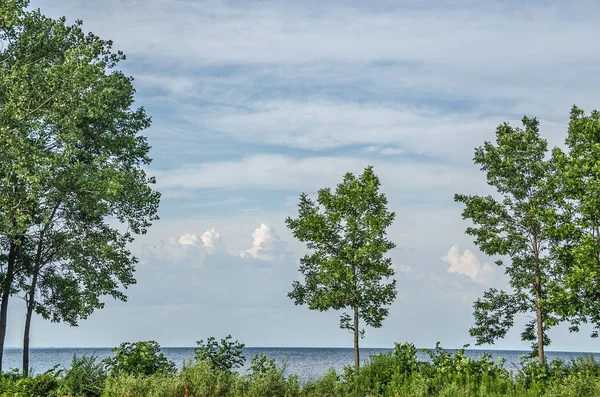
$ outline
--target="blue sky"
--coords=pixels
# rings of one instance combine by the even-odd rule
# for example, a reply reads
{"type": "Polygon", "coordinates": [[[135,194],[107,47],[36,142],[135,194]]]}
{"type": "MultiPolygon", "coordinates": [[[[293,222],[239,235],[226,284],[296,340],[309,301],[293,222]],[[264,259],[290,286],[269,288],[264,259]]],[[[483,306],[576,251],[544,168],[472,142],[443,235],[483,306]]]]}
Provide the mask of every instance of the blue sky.
{"type": "MultiPolygon", "coordinates": [[[[399,295],[381,329],[367,329],[364,347],[390,347],[395,342],[410,341],[421,347],[433,347],[438,340],[447,348],[474,342],[467,334],[472,322],[472,302],[488,288],[507,286],[503,270],[477,249],[463,232],[468,223],[460,219],[461,207],[452,201],[453,193],[489,193],[484,177],[472,163],[473,148],[494,137],[495,126],[506,120],[516,124],[524,114],[538,117],[551,146],[563,143],[569,110],[573,103],[589,111],[595,107],[600,83],[600,25],[596,24],[600,5],[583,1],[567,5],[561,2],[473,1],[441,1],[429,8],[416,1],[301,1],[33,0],[31,4],[52,17],[83,18],[85,28],[108,40],[128,55],[121,68],[135,78],[137,104],[146,108],[154,123],[147,131],[154,161],[148,170],[158,178],[157,188],[163,193],[159,221],[131,247],[141,261],[137,271],[138,284],[128,290],[128,303],[111,302],[76,329],[35,319],[32,337],[33,346],[114,346],[123,341],[154,339],[164,346],[191,346],[199,339],[230,334],[250,346],[352,346],[351,334],[338,328],[338,312],[318,313],[295,305],[285,296],[297,275],[298,259],[305,251],[285,227],[284,218],[295,215],[298,194],[337,184],[346,171],[358,173],[373,164],[397,219],[388,234],[398,247],[391,253],[397,272],[399,295]]],[[[551,333],[552,350],[600,351],[586,331],[574,336],[561,326],[551,333]]],[[[21,346],[22,304],[13,299],[7,345],[21,346]]],[[[527,349],[515,328],[496,348],[527,349]]]]}

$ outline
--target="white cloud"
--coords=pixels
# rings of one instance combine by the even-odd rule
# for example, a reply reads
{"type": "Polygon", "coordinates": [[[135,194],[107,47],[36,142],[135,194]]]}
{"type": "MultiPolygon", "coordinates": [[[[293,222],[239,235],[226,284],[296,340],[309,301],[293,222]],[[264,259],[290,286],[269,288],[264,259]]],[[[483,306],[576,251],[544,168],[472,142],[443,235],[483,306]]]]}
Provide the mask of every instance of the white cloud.
{"type": "MultiPolygon", "coordinates": [[[[542,65],[550,61],[561,61],[560,52],[576,60],[594,53],[589,46],[573,45],[583,34],[592,35],[599,30],[592,16],[598,5],[585,1],[579,6],[557,2],[550,4],[513,3],[505,7],[502,2],[479,4],[471,1],[443,2],[435,8],[415,6],[411,1],[383,4],[384,13],[377,5],[366,7],[347,2],[299,2],[254,2],[248,3],[211,1],[200,4],[193,1],[146,0],[141,7],[138,1],[108,0],[95,7],[68,0],[51,8],[61,11],[76,12],[103,34],[119,38],[118,45],[131,53],[153,58],[163,57],[206,63],[292,63],[325,60],[351,61],[378,60],[427,61],[473,69],[484,67],[500,70],[510,64],[525,69],[532,64],[542,65]]],[[[36,0],[33,5],[45,4],[47,0],[36,0]]]]}
{"type": "Polygon", "coordinates": [[[225,251],[224,245],[221,236],[221,234],[214,228],[206,231],[201,235],[201,239],[203,243],[204,248],[210,253],[214,253],[221,252],[225,251]]]}
{"type": "Polygon", "coordinates": [[[492,267],[485,262],[482,266],[473,252],[467,249],[461,254],[458,246],[454,245],[449,250],[447,254],[440,259],[451,266],[447,269],[448,272],[460,274],[468,276],[476,282],[482,284],[488,284],[491,276],[494,271],[492,267]]]}
{"type": "Polygon", "coordinates": [[[384,156],[391,156],[402,155],[408,153],[404,149],[397,147],[385,147],[373,145],[365,147],[362,151],[365,153],[374,154],[378,154],[384,156]]]}
{"type": "Polygon", "coordinates": [[[383,148],[380,150],[380,154],[388,156],[388,155],[392,156],[395,155],[399,155],[404,154],[407,152],[403,149],[401,148],[385,147],[387,148],[383,148]]]}
{"type": "Polygon", "coordinates": [[[313,150],[323,150],[354,145],[367,145],[367,151],[389,156],[410,152],[423,155],[452,157],[471,162],[473,142],[482,143],[505,117],[484,117],[476,113],[464,114],[464,112],[452,114],[430,107],[401,104],[357,103],[346,101],[311,98],[307,100],[275,100],[253,104],[244,108],[208,109],[208,113],[190,107],[180,117],[201,128],[227,135],[243,142],[259,142],[313,150]]]}
{"type": "Polygon", "coordinates": [[[182,246],[189,245],[195,245],[198,241],[198,237],[194,234],[187,233],[180,236],[177,241],[179,245],[184,245],[182,246]]]}
{"type": "Polygon", "coordinates": [[[392,265],[392,269],[396,272],[396,276],[399,273],[413,273],[414,271],[415,270],[411,266],[407,264],[403,264],[397,265],[394,263],[392,265]]]}
{"type": "Polygon", "coordinates": [[[250,257],[267,260],[271,260],[285,253],[286,244],[269,225],[262,223],[252,234],[253,240],[252,247],[249,249],[241,253],[241,257],[250,257]]]}
{"type": "Polygon", "coordinates": [[[275,154],[257,154],[233,161],[220,161],[186,165],[178,169],[153,173],[157,178],[160,191],[181,188],[194,189],[217,188],[268,188],[302,190],[320,188],[337,184],[346,172],[362,173],[366,166],[373,165],[376,173],[382,180],[382,184],[387,188],[412,189],[416,191],[435,190],[439,195],[440,189],[456,189],[472,185],[474,175],[480,175],[474,166],[465,167],[450,165],[407,161],[403,162],[396,162],[356,157],[319,157],[299,158],[275,154]]]}

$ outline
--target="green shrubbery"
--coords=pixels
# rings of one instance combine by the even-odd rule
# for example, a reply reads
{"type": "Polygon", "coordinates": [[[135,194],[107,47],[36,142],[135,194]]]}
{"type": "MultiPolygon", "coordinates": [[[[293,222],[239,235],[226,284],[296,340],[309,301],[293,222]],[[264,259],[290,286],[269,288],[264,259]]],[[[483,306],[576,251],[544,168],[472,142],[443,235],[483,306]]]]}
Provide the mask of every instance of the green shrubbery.
{"type": "Polygon", "coordinates": [[[492,397],[511,396],[515,397],[564,396],[583,397],[600,395],[600,365],[590,356],[581,357],[566,363],[560,360],[554,360],[542,367],[535,360],[523,358],[518,371],[507,371],[502,360],[495,361],[487,354],[478,359],[468,358],[463,348],[452,355],[438,345],[434,351],[425,351],[429,356],[429,362],[417,361],[417,348],[411,344],[396,344],[393,351],[372,356],[358,372],[350,365],[339,374],[332,369],[317,380],[301,385],[296,375],[285,375],[285,365],[279,365],[265,355],[252,357],[250,368],[244,374],[233,370],[243,365],[245,359],[241,352],[242,345],[229,336],[218,343],[211,337],[206,344],[199,342],[194,359],[185,362],[181,370],[176,371],[174,364],[165,358],[155,341],[124,344],[114,350],[115,357],[99,362],[94,356],[74,357],[70,368],[61,370],[55,368],[40,375],[24,378],[16,372],[5,373],[0,378],[0,396],[23,397],[47,396],[52,397],[207,397],[211,396],[284,397],[301,396],[340,397],[389,396],[492,397]]]}
{"type": "Polygon", "coordinates": [[[123,343],[118,347],[113,350],[114,356],[105,360],[106,365],[111,374],[116,374],[121,373],[139,375],[152,375],[156,373],[169,374],[173,374],[177,371],[174,363],[166,358],[160,351],[160,347],[158,343],[154,341],[143,341],[145,342],[127,343],[123,343]]]}

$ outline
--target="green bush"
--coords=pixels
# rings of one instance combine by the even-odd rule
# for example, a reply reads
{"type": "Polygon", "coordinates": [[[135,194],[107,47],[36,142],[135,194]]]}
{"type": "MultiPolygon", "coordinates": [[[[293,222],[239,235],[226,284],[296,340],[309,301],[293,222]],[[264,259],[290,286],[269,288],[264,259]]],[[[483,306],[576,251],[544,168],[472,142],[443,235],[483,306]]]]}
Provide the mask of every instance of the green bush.
{"type": "Polygon", "coordinates": [[[59,376],[62,371],[57,371],[58,365],[44,373],[33,377],[22,377],[15,372],[3,374],[0,383],[0,393],[12,397],[51,397],[58,396],[59,376]]]}
{"type": "Polygon", "coordinates": [[[218,369],[226,371],[230,371],[234,368],[242,367],[245,361],[245,358],[242,353],[242,350],[245,345],[235,340],[234,342],[230,334],[219,342],[218,343],[214,337],[209,337],[205,343],[201,340],[197,342],[197,346],[194,351],[196,362],[207,361],[213,369],[218,369]]]}
{"type": "Polygon", "coordinates": [[[232,371],[215,368],[208,360],[194,362],[190,361],[185,362],[181,372],[180,377],[184,385],[188,388],[190,397],[199,396],[224,396],[235,395],[235,391],[242,386],[238,382],[239,375],[232,371]]]}
{"type": "Polygon", "coordinates": [[[341,381],[341,378],[334,369],[331,369],[320,378],[318,380],[307,383],[302,390],[302,395],[327,397],[344,396],[344,385],[341,381]]]}
{"type": "Polygon", "coordinates": [[[154,341],[143,341],[133,343],[125,342],[118,347],[113,349],[114,357],[106,358],[104,362],[110,374],[121,374],[119,373],[138,375],[151,375],[157,373],[168,374],[172,374],[176,373],[176,367],[174,363],[166,358],[160,351],[160,347],[158,343],[154,341]]]}
{"type": "Polygon", "coordinates": [[[182,381],[179,377],[172,375],[160,373],[156,373],[152,375],[129,374],[125,373],[118,373],[107,378],[104,391],[102,397],[183,397],[185,388],[182,381]]]}
{"type": "Polygon", "coordinates": [[[100,397],[103,391],[107,375],[106,371],[102,362],[97,362],[97,357],[93,355],[84,355],[80,357],[74,355],[72,361],[70,369],[67,370],[64,377],[61,382],[61,386],[59,390],[61,394],[79,396],[83,395],[86,397],[100,397]]]}
{"type": "Polygon", "coordinates": [[[251,363],[249,370],[253,376],[258,376],[262,374],[266,374],[267,373],[276,367],[275,360],[271,359],[268,359],[266,354],[262,354],[261,356],[255,355],[252,356],[251,363]]]}

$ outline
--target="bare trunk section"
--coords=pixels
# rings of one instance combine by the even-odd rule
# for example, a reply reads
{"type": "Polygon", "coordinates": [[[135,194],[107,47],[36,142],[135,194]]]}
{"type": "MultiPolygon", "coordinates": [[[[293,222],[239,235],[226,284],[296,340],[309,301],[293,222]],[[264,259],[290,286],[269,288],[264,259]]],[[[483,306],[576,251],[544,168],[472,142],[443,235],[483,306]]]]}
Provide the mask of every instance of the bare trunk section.
{"type": "Polygon", "coordinates": [[[2,366],[4,346],[7,326],[8,303],[14,275],[14,270],[18,246],[11,241],[7,265],[6,277],[2,286],[2,297],[0,305],[0,374],[2,371],[2,366]]]}
{"type": "Polygon", "coordinates": [[[540,252],[539,248],[538,235],[537,231],[534,231],[533,236],[534,261],[535,271],[535,277],[534,286],[536,298],[536,311],[537,333],[537,345],[538,361],[540,366],[544,366],[544,344],[543,319],[542,296],[541,274],[540,263],[540,252]]]}
{"type": "Polygon", "coordinates": [[[41,266],[43,239],[43,231],[39,238],[36,254],[32,277],[32,281],[26,302],[27,306],[26,317],[23,341],[23,357],[22,366],[23,376],[27,377],[29,373],[29,339],[31,322],[35,300],[35,290],[36,292],[38,278],[41,266]]]}
{"type": "Polygon", "coordinates": [[[359,317],[358,306],[354,306],[354,353],[355,371],[358,372],[360,365],[359,342],[359,317]]]}
{"type": "Polygon", "coordinates": [[[538,359],[539,364],[542,366],[544,365],[544,344],[543,321],[543,313],[541,305],[541,296],[539,288],[536,288],[536,296],[537,300],[536,307],[537,329],[538,359]]]}

